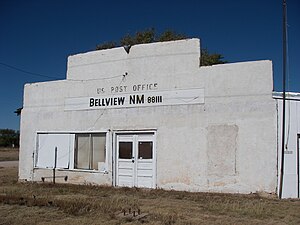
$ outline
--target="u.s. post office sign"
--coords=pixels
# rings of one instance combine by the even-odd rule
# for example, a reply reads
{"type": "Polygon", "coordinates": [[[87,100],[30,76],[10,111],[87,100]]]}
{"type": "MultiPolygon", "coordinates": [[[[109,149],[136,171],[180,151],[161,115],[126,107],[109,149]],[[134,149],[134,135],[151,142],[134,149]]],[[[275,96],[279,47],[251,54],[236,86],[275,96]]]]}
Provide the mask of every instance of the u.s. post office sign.
{"type": "Polygon", "coordinates": [[[164,91],[154,91],[142,93],[133,93],[115,94],[107,95],[92,97],[87,97],[65,98],[65,110],[81,110],[104,109],[119,108],[138,107],[161,106],[172,105],[195,104],[204,104],[204,89],[195,88],[195,89],[180,90],[164,91]]]}

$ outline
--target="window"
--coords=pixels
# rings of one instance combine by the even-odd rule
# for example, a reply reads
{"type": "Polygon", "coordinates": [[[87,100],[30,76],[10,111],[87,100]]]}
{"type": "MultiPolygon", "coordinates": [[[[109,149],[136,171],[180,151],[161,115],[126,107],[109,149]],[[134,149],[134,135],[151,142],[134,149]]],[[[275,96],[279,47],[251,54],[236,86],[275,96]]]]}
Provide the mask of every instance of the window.
{"type": "Polygon", "coordinates": [[[132,142],[119,142],[119,158],[122,159],[132,159],[132,142]]]}
{"type": "Polygon", "coordinates": [[[76,134],[75,139],[75,147],[74,164],[74,168],[79,169],[94,170],[98,170],[98,163],[103,162],[105,162],[105,150],[106,136],[105,134],[95,133],[84,133],[80,134],[76,134]]]}
{"type": "Polygon", "coordinates": [[[106,165],[105,163],[106,159],[106,133],[48,133],[37,133],[37,139],[35,155],[35,161],[34,166],[37,168],[46,168],[75,169],[94,170],[105,171],[106,165]],[[54,153],[56,148],[56,154],[54,153]]]}
{"type": "Polygon", "coordinates": [[[150,142],[148,141],[144,142],[146,141],[141,142],[140,140],[139,144],[138,157],[140,159],[152,159],[152,149],[153,149],[152,145],[152,141],[150,142]]]}

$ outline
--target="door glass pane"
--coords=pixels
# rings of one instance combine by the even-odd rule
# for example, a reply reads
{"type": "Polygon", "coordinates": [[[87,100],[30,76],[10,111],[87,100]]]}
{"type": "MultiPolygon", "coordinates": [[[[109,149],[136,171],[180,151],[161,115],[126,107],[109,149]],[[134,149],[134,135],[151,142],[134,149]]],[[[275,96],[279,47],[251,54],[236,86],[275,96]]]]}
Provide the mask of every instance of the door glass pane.
{"type": "Polygon", "coordinates": [[[82,169],[89,169],[89,164],[90,146],[90,139],[89,134],[77,134],[77,147],[76,145],[77,152],[75,164],[75,168],[82,169]]]}
{"type": "Polygon", "coordinates": [[[132,159],[132,142],[119,142],[119,158],[122,159],[132,159]]]}
{"type": "Polygon", "coordinates": [[[98,162],[105,162],[105,151],[106,135],[104,134],[92,134],[92,142],[93,156],[92,169],[98,170],[98,162]]]}
{"type": "Polygon", "coordinates": [[[138,153],[138,158],[141,159],[152,159],[152,149],[153,143],[148,141],[149,142],[144,142],[140,141],[138,145],[139,148],[138,153]]]}

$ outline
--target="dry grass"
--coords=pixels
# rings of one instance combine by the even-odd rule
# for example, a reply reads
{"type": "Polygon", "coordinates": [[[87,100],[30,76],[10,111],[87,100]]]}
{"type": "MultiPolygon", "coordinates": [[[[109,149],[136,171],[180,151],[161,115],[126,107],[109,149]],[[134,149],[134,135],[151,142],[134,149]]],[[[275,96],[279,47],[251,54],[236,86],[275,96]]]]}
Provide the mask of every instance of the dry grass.
{"type": "Polygon", "coordinates": [[[0,148],[0,161],[17,161],[19,157],[19,149],[17,148],[0,148]]]}
{"type": "Polygon", "coordinates": [[[16,225],[21,224],[48,224],[67,224],[65,225],[89,224],[183,224],[300,224],[300,200],[280,200],[273,198],[263,198],[256,195],[239,195],[204,193],[192,193],[172,191],[154,190],[146,190],[131,188],[116,188],[96,186],[84,186],[42,183],[44,184],[32,183],[17,183],[17,168],[0,168],[0,224],[12,224],[16,225]],[[137,212],[145,213],[143,217],[121,216],[124,212],[128,213],[129,210],[137,212]]]}

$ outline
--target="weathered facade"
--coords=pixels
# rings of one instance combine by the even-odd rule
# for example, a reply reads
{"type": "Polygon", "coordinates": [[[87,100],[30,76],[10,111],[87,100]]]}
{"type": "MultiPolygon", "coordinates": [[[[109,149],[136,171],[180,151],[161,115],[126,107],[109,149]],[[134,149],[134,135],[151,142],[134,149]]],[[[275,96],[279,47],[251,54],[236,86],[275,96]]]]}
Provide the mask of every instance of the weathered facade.
{"type": "Polygon", "coordinates": [[[108,50],[89,52],[68,57],[67,80],[29,84],[25,85],[24,96],[24,105],[21,118],[21,142],[19,179],[38,181],[45,177],[51,181],[52,169],[56,168],[57,182],[62,182],[119,186],[130,186],[195,191],[246,193],[262,191],[272,193],[277,192],[277,114],[276,101],[272,98],[273,82],[271,61],[258,61],[199,67],[200,51],[200,44],[198,39],[185,40],[132,46],[128,54],[122,47],[108,50]],[[67,177],[67,181],[58,177],[67,177]]]}

